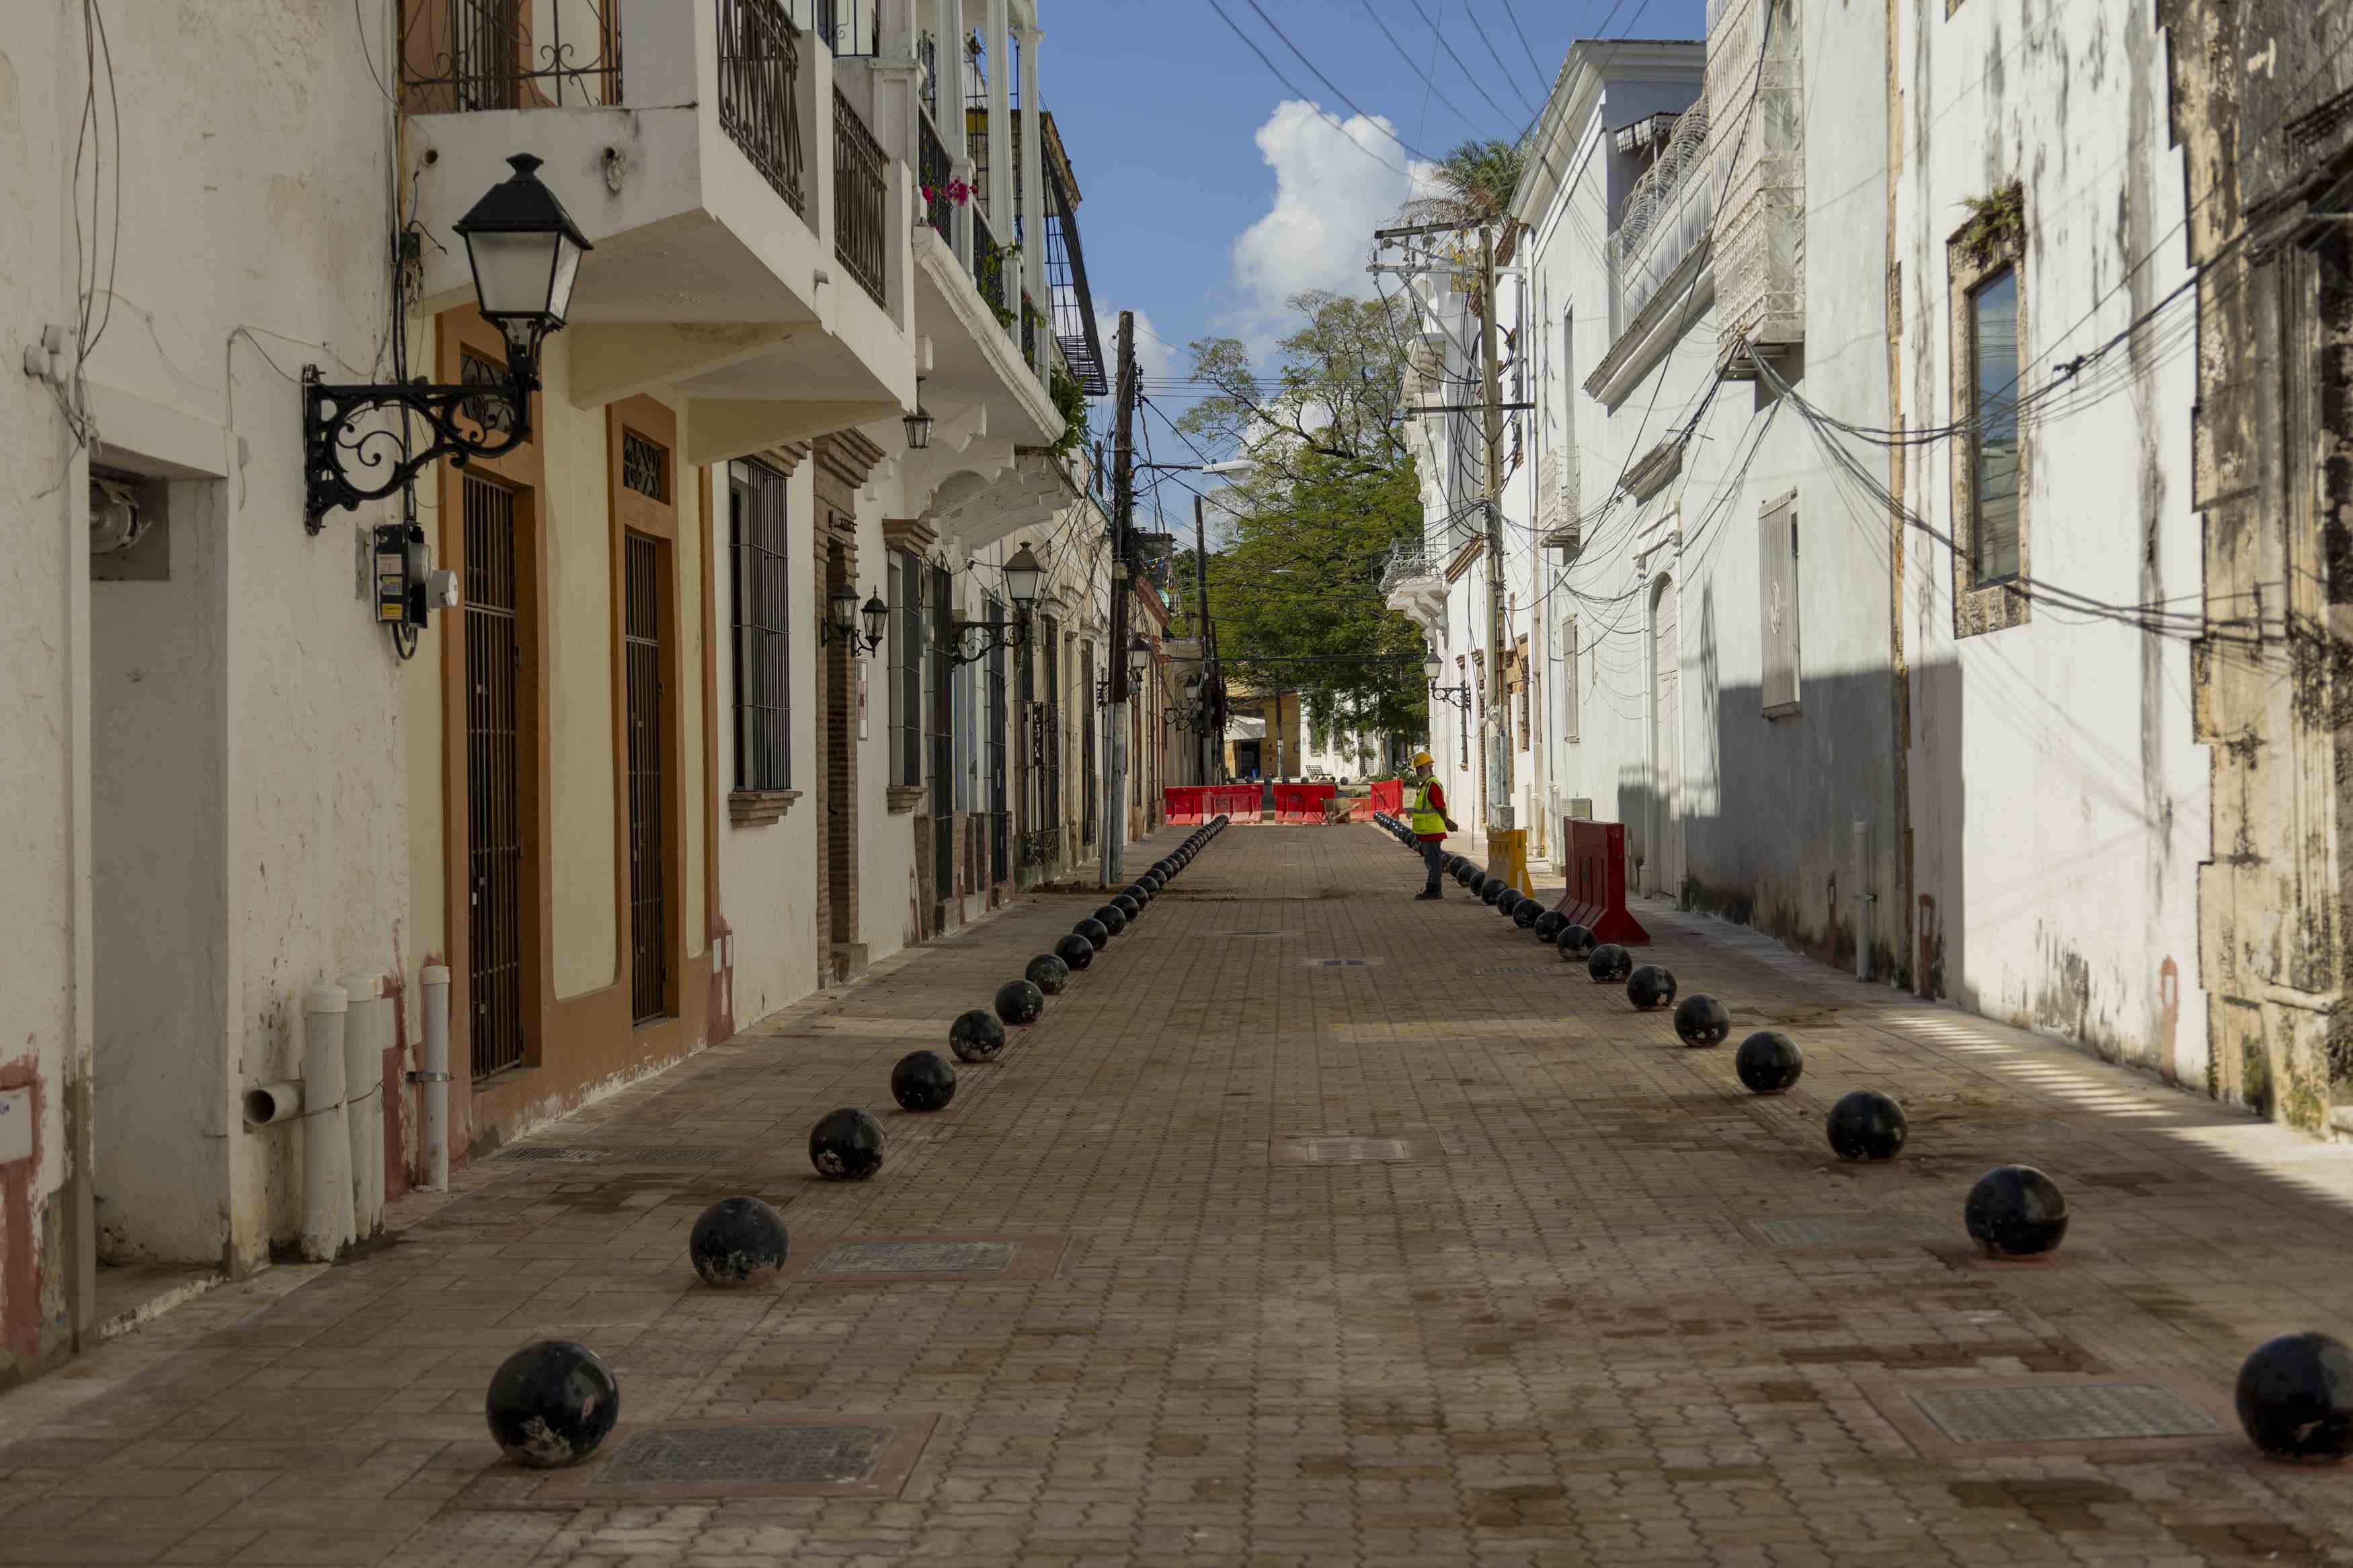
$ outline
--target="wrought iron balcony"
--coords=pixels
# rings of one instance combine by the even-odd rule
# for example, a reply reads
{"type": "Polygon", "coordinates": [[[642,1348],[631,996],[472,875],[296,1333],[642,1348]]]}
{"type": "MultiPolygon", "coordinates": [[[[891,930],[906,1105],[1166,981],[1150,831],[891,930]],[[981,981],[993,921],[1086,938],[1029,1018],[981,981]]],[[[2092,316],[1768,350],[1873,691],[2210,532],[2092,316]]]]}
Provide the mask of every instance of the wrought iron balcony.
{"type": "Polygon", "coordinates": [[[887,214],[890,198],[889,159],[851,103],[837,87],[833,96],[835,117],[835,248],[837,257],[879,304],[887,306],[885,271],[887,214]]]}
{"type": "Polygon", "coordinates": [[[918,179],[926,205],[926,221],[952,247],[955,236],[954,215],[956,205],[948,188],[953,178],[953,163],[930,113],[918,113],[918,179]]]}
{"type": "Polygon", "coordinates": [[[805,164],[799,100],[799,32],[777,0],[719,0],[719,120],[727,135],[785,200],[806,218],[805,164]]]}
{"type": "Polygon", "coordinates": [[[1712,170],[1708,153],[1709,109],[1703,101],[1674,119],[1656,159],[1630,190],[1606,247],[1611,280],[1611,325],[1613,340],[1634,323],[1683,262],[1704,246],[1712,216],[1712,170]]]}
{"type": "Polygon", "coordinates": [[[1392,552],[1383,571],[1380,582],[1381,592],[1386,595],[1402,583],[1415,579],[1440,576],[1443,566],[1422,548],[1400,546],[1392,552]]]}
{"type": "Polygon", "coordinates": [[[1803,340],[1805,216],[1802,63],[1786,8],[1764,0],[1712,0],[1709,10],[1708,91],[1720,123],[1746,122],[1746,134],[1721,151],[1715,177],[1724,194],[1716,218],[1716,311],[1725,374],[1754,375],[1754,353],[1787,347],[1803,340]]]}
{"type": "Polygon", "coordinates": [[[621,57],[617,0],[579,0],[555,6],[531,5],[523,0],[406,0],[401,8],[401,108],[417,113],[565,107],[611,107],[621,102],[621,57]]]}

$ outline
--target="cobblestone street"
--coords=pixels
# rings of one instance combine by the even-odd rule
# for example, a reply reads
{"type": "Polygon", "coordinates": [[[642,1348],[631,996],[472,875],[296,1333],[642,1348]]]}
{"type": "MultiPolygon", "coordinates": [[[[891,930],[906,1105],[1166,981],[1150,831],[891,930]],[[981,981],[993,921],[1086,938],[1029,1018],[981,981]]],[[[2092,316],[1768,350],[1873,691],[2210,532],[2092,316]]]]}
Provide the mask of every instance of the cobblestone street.
{"type": "Polygon", "coordinates": [[[1655,961],[1731,1007],[1733,1042],[1701,1051],[1461,892],[1418,904],[1419,864],[1375,830],[1260,827],[1228,831],[993,1065],[963,1067],[955,1103],[930,1117],[894,1109],[887,1077],[1100,900],[1044,895],[744,1030],[735,1040],[463,1169],[455,1193],[404,1200],[395,1243],[334,1269],[271,1269],[0,1400],[0,1563],[1047,1563],[2140,1564],[2353,1563],[2353,1479],[2260,1461],[2230,1415],[2231,1379],[2253,1343],[2290,1329],[2353,1333],[2353,1155],[2008,1029],[1840,974],[1739,929],[1641,904],[1655,961]],[[607,1356],[623,1389],[622,1426],[589,1466],[543,1475],[509,1467],[484,1436],[483,1384],[508,1352],[539,1336],[576,1337],[607,1356]],[[2066,1190],[2075,1221],[2054,1262],[1997,1267],[1976,1258],[1959,1223],[1963,1194],[1984,1169],[2012,1160],[2042,1167],[2066,1190]],[[697,1284],[683,1242],[706,1203],[749,1191],[784,1209],[794,1263],[774,1289],[722,1294],[697,1284]],[[1908,1108],[1911,1142],[1892,1164],[1841,1165],[1823,1141],[1826,1108],[1855,1087],[1883,1088],[1908,1108]],[[845,1103],[872,1110],[892,1133],[887,1166],[864,1184],[818,1181],[805,1152],[808,1125],[845,1103]],[[1733,1044],[1758,1026],[1787,1030],[1806,1050],[1804,1079],[1786,1097],[1752,1098],[1732,1074],[1733,1044]],[[866,1443],[866,1479],[827,1485],[760,1480],[758,1463],[866,1443]],[[649,1425],[715,1432],[631,1470],[617,1462],[649,1425]],[[947,1240],[987,1245],[837,1252],[840,1242],[947,1240]]]}

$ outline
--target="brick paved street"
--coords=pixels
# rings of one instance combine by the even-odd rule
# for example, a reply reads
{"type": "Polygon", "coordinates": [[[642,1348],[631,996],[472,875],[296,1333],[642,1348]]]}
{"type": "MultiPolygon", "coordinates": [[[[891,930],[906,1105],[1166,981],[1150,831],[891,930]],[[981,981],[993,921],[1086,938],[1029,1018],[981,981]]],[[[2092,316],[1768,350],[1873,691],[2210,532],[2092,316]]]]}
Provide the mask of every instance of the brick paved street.
{"type": "Polygon", "coordinates": [[[2353,1154],[1797,958],[1740,930],[1644,907],[1656,961],[1730,1005],[1736,1030],[1781,1026],[1807,1049],[1804,1081],[1775,1100],[1742,1093],[1727,1047],[1699,1052],[1484,908],[1410,902],[1419,865],[1370,828],[1229,831],[995,1066],[967,1067],[950,1110],[918,1118],[891,1106],[888,1068],[987,995],[1097,900],[1046,896],[891,963],[465,1172],[457,1194],[407,1200],[398,1243],[341,1268],[272,1273],[196,1303],[0,1403],[0,1563],[546,1564],[839,1563],[1850,1564],[2353,1563],[2353,1479],[2257,1461],[2227,1415],[2230,1379],[2252,1343],[2289,1328],[2353,1334],[2353,1154]],[[649,1423],[894,1423],[901,1443],[865,1493],[614,1481],[599,1466],[547,1477],[506,1467],[484,1435],[480,1397],[490,1370],[523,1342],[575,1336],[607,1354],[623,1387],[623,1426],[600,1459],[649,1423]],[[2089,1380],[2138,1384],[2208,1435],[2086,1445],[2031,1442],[2035,1405],[1947,1401],[1942,1427],[1911,1396],[1960,1385],[2062,1388],[2089,1380]],[[2077,1217],[2059,1261],[1999,1268],[1971,1258],[1958,1219],[1968,1184],[2005,1159],[2042,1165],[2066,1188],[2077,1217]],[[689,1225],[712,1198],[747,1190],[785,1207],[797,1272],[758,1294],[702,1289],[682,1255],[689,1225]],[[1912,1144],[1893,1165],[1841,1166],[1823,1143],[1825,1108],[1861,1085],[1894,1092],[1910,1111],[1912,1144]],[[818,1183],[805,1155],[807,1125],[848,1102],[881,1115],[893,1138],[887,1169],[867,1184],[818,1183]],[[839,1238],[963,1238],[994,1271],[941,1279],[828,1274],[839,1238]]]}

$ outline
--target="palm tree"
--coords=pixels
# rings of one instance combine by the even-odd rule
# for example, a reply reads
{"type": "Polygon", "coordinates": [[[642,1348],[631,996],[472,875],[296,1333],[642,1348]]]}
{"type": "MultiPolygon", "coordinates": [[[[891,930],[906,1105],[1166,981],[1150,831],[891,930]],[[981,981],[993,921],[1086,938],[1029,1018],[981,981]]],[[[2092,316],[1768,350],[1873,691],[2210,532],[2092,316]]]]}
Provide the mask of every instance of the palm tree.
{"type": "Polygon", "coordinates": [[[1471,140],[1456,147],[1430,170],[1427,190],[1404,204],[1399,216],[1405,222],[1450,224],[1468,227],[1502,216],[1507,210],[1525,169],[1526,154],[1525,143],[1500,139],[1471,140]]]}

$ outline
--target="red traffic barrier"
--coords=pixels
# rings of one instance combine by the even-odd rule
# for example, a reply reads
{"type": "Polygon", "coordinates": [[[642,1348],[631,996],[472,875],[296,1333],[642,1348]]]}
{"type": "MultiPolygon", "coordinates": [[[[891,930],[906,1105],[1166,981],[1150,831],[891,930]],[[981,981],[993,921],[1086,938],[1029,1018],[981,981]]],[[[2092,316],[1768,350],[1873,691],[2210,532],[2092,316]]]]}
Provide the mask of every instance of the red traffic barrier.
{"type": "Polygon", "coordinates": [[[1321,824],[1324,819],[1324,803],[1336,797],[1337,786],[1334,784],[1279,784],[1273,785],[1276,822],[1283,824],[1321,824]]]}
{"type": "Polygon", "coordinates": [[[1404,784],[1400,779],[1374,782],[1370,786],[1369,802],[1371,810],[1383,812],[1392,816],[1401,816],[1404,808],[1404,784]]]}
{"type": "Polygon", "coordinates": [[[1572,922],[1591,931],[1598,942],[1626,945],[1649,943],[1649,935],[1626,905],[1625,827],[1621,823],[1565,819],[1563,841],[1567,847],[1567,888],[1556,910],[1572,922]]]}
{"type": "Polygon", "coordinates": [[[1261,786],[1253,784],[1210,786],[1203,790],[1205,818],[1224,815],[1237,824],[1260,822],[1261,818],[1261,786]]]}
{"type": "Polygon", "coordinates": [[[1165,817],[1167,824],[1181,826],[1199,825],[1208,820],[1207,797],[1210,792],[1205,786],[1168,786],[1164,788],[1165,817]]]}

